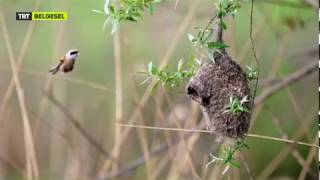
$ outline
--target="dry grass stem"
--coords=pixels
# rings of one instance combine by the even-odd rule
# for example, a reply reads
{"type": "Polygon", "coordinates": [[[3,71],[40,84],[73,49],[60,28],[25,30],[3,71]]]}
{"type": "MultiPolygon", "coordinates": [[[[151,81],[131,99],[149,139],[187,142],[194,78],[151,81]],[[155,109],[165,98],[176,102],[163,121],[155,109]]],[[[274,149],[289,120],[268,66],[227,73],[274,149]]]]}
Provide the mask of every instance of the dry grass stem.
{"type": "MultiPolygon", "coordinates": [[[[207,130],[186,129],[174,128],[161,127],[143,126],[137,125],[123,124],[116,124],[116,126],[128,127],[135,128],[139,128],[157,130],[174,131],[194,133],[211,133],[211,131],[207,130]]],[[[247,134],[247,137],[270,140],[275,141],[292,144],[301,145],[315,148],[319,148],[318,145],[297,141],[286,139],[279,138],[275,137],[259,135],[255,134],[247,134]]]]}
{"type": "Polygon", "coordinates": [[[39,174],[34,143],[34,142],[31,129],[30,122],[28,115],[24,96],[24,91],[19,78],[17,65],[15,61],[14,52],[13,54],[12,46],[7,29],[7,27],[4,16],[1,9],[0,10],[0,17],[1,25],[9,57],[10,65],[12,70],[12,74],[15,85],[16,92],[18,97],[19,104],[22,117],[23,125],[24,129],[25,153],[26,158],[27,178],[29,180],[37,180],[39,176],[39,174]]]}

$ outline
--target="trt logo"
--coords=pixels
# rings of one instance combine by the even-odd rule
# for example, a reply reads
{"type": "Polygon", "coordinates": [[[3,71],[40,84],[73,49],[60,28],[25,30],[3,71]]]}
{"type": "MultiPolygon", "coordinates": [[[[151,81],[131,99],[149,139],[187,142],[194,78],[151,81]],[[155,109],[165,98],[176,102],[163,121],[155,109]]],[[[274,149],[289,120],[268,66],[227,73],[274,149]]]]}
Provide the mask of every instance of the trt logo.
{"type": "Polygon", "coordinates": [[[32,12],[16,12],[16,20],[32,20],[32,12]]]}

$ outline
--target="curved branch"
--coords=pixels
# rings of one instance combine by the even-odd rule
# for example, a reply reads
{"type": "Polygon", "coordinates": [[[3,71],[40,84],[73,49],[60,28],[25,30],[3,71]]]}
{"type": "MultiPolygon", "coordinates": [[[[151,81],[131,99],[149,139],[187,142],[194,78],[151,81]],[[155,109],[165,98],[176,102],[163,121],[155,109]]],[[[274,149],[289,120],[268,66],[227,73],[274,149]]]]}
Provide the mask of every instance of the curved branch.
{"type": "Polygon", "coordinates": [[[283,88],[289,85],[298,81],[304,77],[308,75],[317,70],[318,63],[319,62],[315,61],[298,70],[292,74],[284,78],[279,82],[278,83],[273,85],[267,89],[268,90],[262,92],[255,100],[255,104],[258,105],[265,101],[266,99],[270,97],[283,88]]]}
{"type": "Polygon", "coordinates": [[[222,21],[222,19],[220,16],[218,19],[219,22],[215,23],[214,26],[214,40],[217,42],[223,43],[223,29],[220,22],[222,21]]]}
{"type": "Polygon", "coordinates": [[[85,139],[99,152],[107,158],[112,160],[113,162],[117,164],[119,163],[117,159],[113,158],[110,153],[106,150],[104,148],[83,126],[79,123],[73,115],[69,112],[67,107],[66,107],[53,96],[51,92],[48,92],[44,91],[44,93],[47,97],[52,103],[54,105],[62,112],[64,113],[64,114],[71,123],[84,138],[85,139]]]}

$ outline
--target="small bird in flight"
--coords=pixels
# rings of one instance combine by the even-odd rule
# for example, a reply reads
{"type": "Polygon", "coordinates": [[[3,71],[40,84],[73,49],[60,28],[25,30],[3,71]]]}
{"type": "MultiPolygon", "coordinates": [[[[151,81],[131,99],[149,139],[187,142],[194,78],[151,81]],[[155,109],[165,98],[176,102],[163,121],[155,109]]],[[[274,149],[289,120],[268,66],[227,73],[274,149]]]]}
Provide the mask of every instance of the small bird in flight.
{"type": "Polygon", "coordinates": [[[49,72],[53,74],[53,75],[60,71],[61,71],[65,73],[72,71],[74,66],[75,61],[79,54],[79,50],[74,49],[67,51],[66,55],[61,58],[59,64],[51,68],[50,68],[49,72]]]}

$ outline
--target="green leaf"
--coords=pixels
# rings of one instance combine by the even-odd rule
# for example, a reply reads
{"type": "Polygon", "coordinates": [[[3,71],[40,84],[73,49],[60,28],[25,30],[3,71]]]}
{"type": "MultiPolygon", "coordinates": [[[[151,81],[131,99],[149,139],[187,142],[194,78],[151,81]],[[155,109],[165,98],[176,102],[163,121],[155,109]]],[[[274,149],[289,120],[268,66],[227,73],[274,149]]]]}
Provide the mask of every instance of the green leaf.
{"type": "Polygon", "coordinates": [[[105,13],[110,20],[113,26],[112,29],[112,33],[113,33],[118,30],[121,23],[127,21],[137,22],[138,20],[142,19],[142,12],[148,9],[152,15],[154,11],[152,2],[153,3],[163,2],[160,0],[121,0],[117,5],[111,4],[111,0],[105,0],[104,9],[105,13]]]}
{"type": "Polygon", "coordinates": [[[232,166],[236,168],[240,169],[240,164],[236,162],[232,161],[227,162],[232,166]]]}
{"type": "Polygon", "coordinates": [[[202,41],[203,42],[207,42],[208,40],[212,35],[214,31],[212,28],[210,28],[208,29],[203,32],[203,36],[200,38],[202,41]]]}
{"type": "Polygon", "coordinates": [[[146,83],[150,80],[151,80],[151,77],[146,78],[142,83],[141,81],[140,85],[144,85],[146,83]]]}
{"type": "Polygon", "coordinates": [[[150,2],[149,8],[149,12],[150,14],[154,14],[154,8],[152,4],[150,2]]]}
{"type": "Polygon", "coordinates": [[[177,70],[179,73],[181,71],[184,64],[183,59],[180,59],[178,63],[177,70]]]}
{"type": "Polygon", "coordinates": [[[188,37],[189,41],[193,43],[197,41],[195,37],[190,33],[188,33],[188,37]]]}
{"type": "Polygon", "coordinates": [[[158,70],[157,69],[153,64],[151,61],[148,65],[148,71],[149,75],[154,76],[157,74],[158,74],[158,70]]]}
{"type": "Polygon", "coordinates": [[[222,28],[222,29],[226,30],[227,28],[227,26],[223,20],[221,18],[220,25],[222,28]]]}
{"type": "Polygon", "coordinates": [[[108,6],[108,10],[105,10],[106,13],[108,13],[107,16],[109,13],[113,13],[111,14],[115,13],[115,7],[113,5],[109,5],[111,6],[108,6]]]}
{"type": "Polygon", "coordinates": [[[109,8],[110,0],[105,0],[104,7],[104,11],[106,15],[109,15],[109,8]]]}
{"type": "Polygon", "coordinates": [[[208,42],[207,45],[208,48],[211,49],[224,49],[228,47],[229,47],[229,46],[223,43],[217,42],[208,42]]]}

